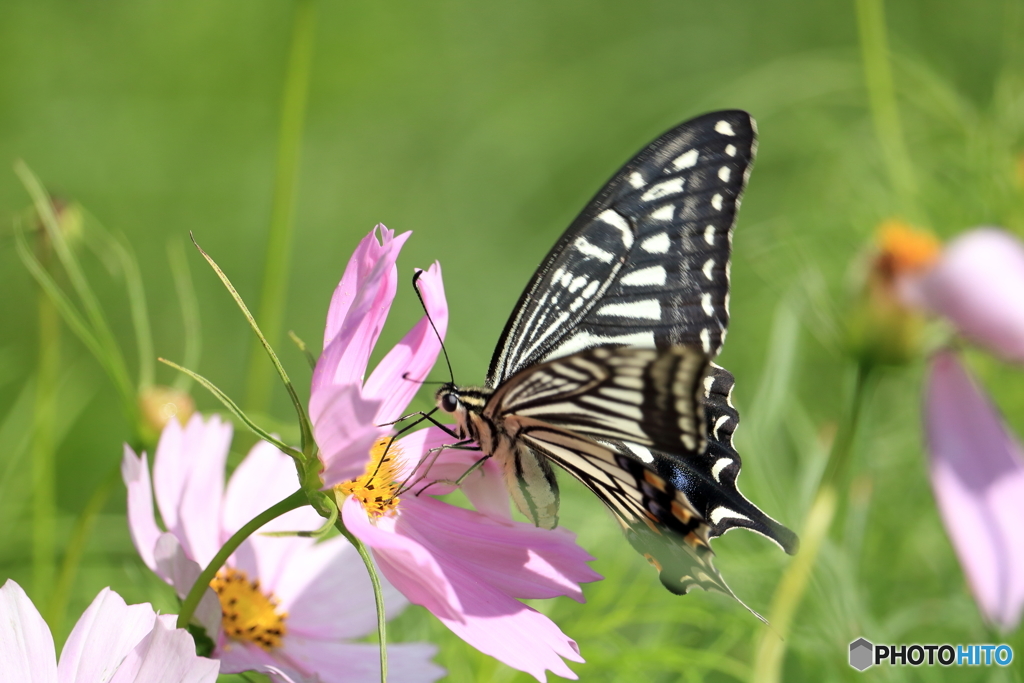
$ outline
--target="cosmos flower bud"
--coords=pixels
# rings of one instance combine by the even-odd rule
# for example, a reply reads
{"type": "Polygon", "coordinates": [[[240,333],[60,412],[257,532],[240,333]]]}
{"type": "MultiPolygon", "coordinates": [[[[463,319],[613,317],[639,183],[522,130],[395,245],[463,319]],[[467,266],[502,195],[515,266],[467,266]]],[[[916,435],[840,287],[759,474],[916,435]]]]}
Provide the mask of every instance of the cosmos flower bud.
{"type": "Polygon", "coordinates": [[[195,411],[195,406],[191,397],[186,393],[170,387],[156,385],[142,390],[138,398],[140,418],[140,431],[147,443],[155,443],[164,428],[172,418],[176,418],[181,425],[186,424],[191,416],[195,411]]]}
{"type": "MultiPolygon", "coordinates": [[[[50,201],[58,229],[63,239],[68,245],[73,247],[79,244],[84,238],[84,219],[81,205],[76,202],[70,202],[58,196],[51,196],[50,201]]],[[[36,230],[46,242],[50,241],[41,215],[36,214],[36,230]]]]}
{"type": "Polygon", "coordinates": [[[939,258],[941,248],[937,239],[929,232],[917,229],[901,221],[889,220],[879,226],[874,251],[871,255],[863,285],[854,303],[847,322],[848,344],[852,354],[867,364],[902,364],[914,357],[920,350],[924,318],[915,308],[909,305],[902,291],[906,280],[928,271],[939,258]]]}

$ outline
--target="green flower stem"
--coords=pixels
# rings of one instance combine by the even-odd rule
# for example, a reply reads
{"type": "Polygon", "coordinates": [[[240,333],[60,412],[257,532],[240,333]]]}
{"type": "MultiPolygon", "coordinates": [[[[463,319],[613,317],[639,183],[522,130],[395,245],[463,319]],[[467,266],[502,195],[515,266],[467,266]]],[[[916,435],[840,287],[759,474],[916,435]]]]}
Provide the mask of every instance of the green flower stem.
{"type": "Polygon", "coordinates": [[[769,611],[769,622],[773,628],[764,630],[759,643],[751,679],[752,683],[777,683],[782,680],[782,669],[786,645],[794,614],[799,607],[811,577],[820,551],[842,507],[843,499],[839,492],[844,491],[850,456],[858,429],[873,366],[858,363],[855,367],[842,418],[830,451],[828,462],[800,534],[801,540],[800,552],[786,569],[774,593],[769,611]]]}
{"type": "Polygon", "coordinates": [[[837,495],[834,487],[827,485],[819,489],[801,531],[801,551],[790,564],[777,587],[770,606],[770,617],[771,629],[764,629],[759,643],[751,680],[755,683],[779,683],[782,679],[781,675],[786,643],[794,615],[802,599],[812,573],[818,554],[831,526],[835,514],[837,495]]]}
{"type": "Polygon", "coordinates": [[[889,59],[889,52],[883,0],[855,0],[863,65],[870,109],[889,177],[906,210],[916,214],[918,209],[916,198],[916,184],[902,129],[889,59]]]}
{"type": "Polygon", "coordinates": [[[859,425],[862,410],[867,390],[872,367],[864,363],[857,363],[849,386],[844,415],[841,420],[833,442],[827,463],[819,487],[819,491],[826,487],[841,488],[846,478],[852,448],[859,425]]]}
{"type": "MultiPolygon", "coordinates": [[[[296,0],[287,71],[284,85],[275,177],[263,283],[257,319],[272,345],[280,339],[287,292],[295,201],[301,145],[308,95],[315,31],[316,9],[315,0],[296,0]]],[[[273,377],[262,357],[259,341],[254,341],[249,355],[248,384],[245,404],[249,412],[268,413],[273,377]]]]}
{"type": "Polygon", "coordinates": [[[187,628],[196,608],[210,583],[228,558],[241,544],[246,539],[267,523],[285,513],[303,506],[309,502],[305,492],[300,490],[268,508],[248,522],[228,540],[202,572],[183,601],[177,621],[177,628],[187,628]]]}
{"type": "Polygon", "coordinates": [[[335,525],[344,537],[354,546],[362,559],[369,574],[375,599],[377,618],[377,630],[379,642],[380,663],[381,675],[380,679],[381,683],[386,683],[388,666],[386,626],[386,614],[381,583],[370,553],[362,542],[348,531],[339,515],[335,525]]]}
{"type": "Polygon", "coordinates": [[[47,620],[58,643],[63,637],[62,628],[72,587],[78,571],[87,541],[95,525],[96,520],[114,489],[122,481],[119,461],[108,475],[94,491],[78,518],[67,546],[58,576],[47,607],[48,611],[47,620]]]}
{"type": "MultiPolygon", "coordinates": [[[[31,454],[32,480],[32,548],[33,588],[36,596],[50,595],[55,569],[55,531],[56,504],[54,424],[54,415],[60,356],[60,319],[56,306],[46,293],[41,291],[38,298],[39,330],[38,348],[39,352],[33,418],[33,432],[31,454]]],[[[49,259],[49,242],[44,237],[41,241],[41,260],[46,264],[49,259]]]]}

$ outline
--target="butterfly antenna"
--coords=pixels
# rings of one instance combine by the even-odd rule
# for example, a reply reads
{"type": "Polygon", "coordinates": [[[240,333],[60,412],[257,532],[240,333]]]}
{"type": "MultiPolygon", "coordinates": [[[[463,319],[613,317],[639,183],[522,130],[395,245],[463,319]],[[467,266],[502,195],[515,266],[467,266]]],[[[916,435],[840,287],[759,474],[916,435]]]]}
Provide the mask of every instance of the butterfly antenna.
{"type": "Polygon", "coordinates": [[[408,372],[404,372],[402,376],[403,380],[423,385],[430,385],[434,384],[437,385],[446,384],[446,382],[440,381],[417,380],[410,377],[408,372]]]}
{"type": "Polygon", "coordinates": [[[414,274],[412,282],[414,289],[432,329],[433,329],[439,341],[442,353],[445,359],[449,372],[452,384],[455,383],[452,367],[442,338],[428,311],[422,294],[417,285],[418,280],[425,270],[417,270],[414,274]]]}

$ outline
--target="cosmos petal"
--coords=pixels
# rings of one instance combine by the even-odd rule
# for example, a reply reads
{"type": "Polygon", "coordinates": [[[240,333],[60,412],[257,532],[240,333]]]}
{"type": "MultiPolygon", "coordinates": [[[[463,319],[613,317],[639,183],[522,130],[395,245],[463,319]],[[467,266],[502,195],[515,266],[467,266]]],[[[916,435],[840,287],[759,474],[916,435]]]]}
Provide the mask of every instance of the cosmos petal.
{"type": "MultiPolygon", "coordinates": [[[[124,658],[109,683],[215,683],[221,665],[218,661],[196,656],[194,640],[185,630],[174,628],[171,617],[158,617],[152,629],[124,658]]],[[[85,683],[103,679],[83,679],[81,683],[85,683]]]]}
{"type": "Polygon", "coordinates": [[[129,447],[125,445],[121,468],[122,478],[127,488],[127,512],[129,531],[134,545],[142,560],[154,572],[156,568],[153,552],[156,542],[161,533],[156,523],[153,506],[153,499],[147,459],[145,453],[138,458],[129,447]]]}
{"type": "Polygon", "coordinates": [[[58,677],[55,650],[52,636],[47,625],[23,589],[13,579],[8,579],[0,590],[0,669],[10,680],[31,683],[57,683],[58,677]]]}
{"type": "Polygon", "coordinates": [[[997,228],[977,228],[959,236],[948,244],[938,263],[910,288],[908,295],[912,301],[950,320],[966,337],[1009,361],[1024,362],[1024,245],[1013,235],[997,228]]]}
{"type": "Polygon", "coordinates": [[[393,232],[381,226],[381,243],[377,244],[376,229],[362,240],[351,258],[344,274],[332,297],[326,324],[323,351],[316,364],[311,385],[311,396],[328,386],[362,382],[371,352],[380,334],[397,290],[397,269],[395,265],[399,252],[411,233],[407,232],[395,238],[393,232]]]}
{"type": "Polygon", "coordinates": [[[436,361],[447,328],[448,312],[439,263],[434,263],[427,271],[421,271],[417,282],[427,313],[379,363],[366,382],[363,393],[366,398],[382,402],[375,420],[379,423],[392,421],[398,418],[415,395],[436,361]]]}
{"type": "Polygon", "coordinates": [[[1024,453],[1019,442],[1008,432],[997,411],[982,394],[952,353],[944,350],[933,357],[926,392],[925,416],[931,461],[931,482],[940,514],[976,601],[987,619],[1005,632],[1013,631],[1019,623],[1024,603],[1024,534],[1020,534],[1020,522],[1024,517],[1024,453]]]}

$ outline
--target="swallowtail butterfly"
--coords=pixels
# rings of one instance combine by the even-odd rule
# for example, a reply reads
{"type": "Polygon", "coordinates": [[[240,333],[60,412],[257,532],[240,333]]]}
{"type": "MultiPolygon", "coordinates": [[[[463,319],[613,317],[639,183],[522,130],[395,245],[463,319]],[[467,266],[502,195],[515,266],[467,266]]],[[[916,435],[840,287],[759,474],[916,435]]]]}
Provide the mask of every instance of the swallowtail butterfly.
{"type": "Polygon", "coordinates": [[[484,388],[464,388],[447,382],[436,394],[438,408],[456,417],[455,433],[499,462],[517,507],[538,526],[552,528],[557,524],[558,488],[551,462],[562,467],[595,493],[612,510],[633,546],[659,570],[662,583],[673,593],[684,594],[695,587],[734,595],[713,565],[709,540],[737,526],[763,534],[792,554],[799,543],[794,533],[769,517],[739,493],[736,483],[742,461],[731,442],[739,417],[731,402],[733,375],[711,362],[723,343],[728,322],[730,252],[735,216],[756,150],[754,120],[743,111],[720,111],[685,122],[653,141],[613,176],[564,233],[537,270],[511,314],[492,359],[484,388]]]}

